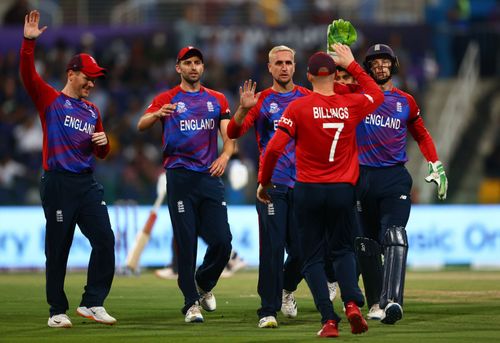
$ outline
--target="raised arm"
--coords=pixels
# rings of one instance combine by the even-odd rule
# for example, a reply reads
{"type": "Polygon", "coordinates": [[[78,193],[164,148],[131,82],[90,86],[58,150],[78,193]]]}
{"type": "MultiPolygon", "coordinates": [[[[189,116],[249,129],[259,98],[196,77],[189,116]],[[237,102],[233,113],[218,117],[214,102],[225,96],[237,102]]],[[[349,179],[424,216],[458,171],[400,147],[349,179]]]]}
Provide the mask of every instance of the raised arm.
{"type": "Polygon", "coordinates": [[[27,92],[29,94],[38,110],[41,117],[44,117],[45,108],[58,96],[58,92],[49,85],[40,77],[35,68],[34,54],[36,38],[37,38],[46,30],[46,26],[39,28],[40,15],[38,11],[34,10],[25,16],[24,33],[24,38],[20,53],[20,73],[22,81],[27,92]]]}
{"type": "Polygon", "coordinates": [[[24,33],[24,37],[28,39],[35,39],[39,37],[47,28],[47,26],[40,28],[39,29],[40,13],[36,10],[34,10],[25,16],[24,33]]]}
{"type": "Polygon", "coordinates": [[[256,87],[256,83],[251,80],[246,80],[243,86],[239,88],[240,98],[240,104],[230,122],[228,128],[228,136],[233,139],[239,138],[250,128],[253,123],[251,118],[247,119],[247,116],[249,112],[258,102],[260,94],[255,94],[256,87]]]}

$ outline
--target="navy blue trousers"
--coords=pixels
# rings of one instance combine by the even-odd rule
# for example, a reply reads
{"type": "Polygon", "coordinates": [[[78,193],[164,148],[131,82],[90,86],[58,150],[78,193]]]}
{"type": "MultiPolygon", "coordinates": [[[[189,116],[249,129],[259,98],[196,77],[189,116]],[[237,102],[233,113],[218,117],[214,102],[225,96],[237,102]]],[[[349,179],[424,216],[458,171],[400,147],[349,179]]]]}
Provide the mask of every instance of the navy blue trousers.
{"type": "Polygon", "coordinates": [[[302,278],[300,256],[300,246],[296,221],[293,210],[293,189],[285,185],[276,184],[269,192],[273,203],[265,204],[257,200],[256,204],[259,220],[259,238],[260,242],[258,292],[261,299],[261,306],[257,313],[260,319],[267,316],[276,316],[282,305],[282,290],[295,291],[302,278]],[[284,254],[285,248],[288,256],[284,263],[284,254]]]}
{"type": "Polygon", "coordinates": [[[321,314],[322,323],[331,320],[340,321],[340,317],[334,312],[333,305],[329,298],[326,275],[324,266],[326,251],[331,248],[334,262],[334,267],[344,303],[353,301],[359,306],[364,306],[364,299],[358,284],[355,255],[352,242],[354,223],[355,190],[352,185],[344,183],[330,184],[317,184],[296,182],[294,195],[294,206],[297,219],[303,259],[302,271],[313,296],[316,307],[321,314]]]}
{"type": "Polygon", "coordinates": [[[387,228],[394,226],[399,226],[406,227],[409,218],[411,206],[411,198],[410,194],[412,185],[412,179],[404,165],[397,165],[389,167],[372,167],[360,166],[360,178],[357,187],[358,199],[361,205],[360,212],[362,230],[365,236],[374,240],[382,245],[387,228]]]}
{"type": "Polygon", "coordinates": [[[178,284],[184,296],[184,306],[181,311],[185,313],[199,298],[199,294],[196,288],[196,283],[203,291],[210,291],[215,287],[222,272],[230,258],[232,237],[228,223],[227,208],[224,198],[225,189],[221,179],[217,177],[212,177],[208,174],[182,169],[167,169],[167,202],[172,223],[178,259],[178,284]],[[207,248],[203,262],[196,271],[197,248],[198,236],[206,242],[207,248]]]}
{"type": "Polygon", "coordinates": [[[94,178],[92,174],[77,174],[66,172],[46,171],[42,177],[40,187],[40,193],[46,221],[45,247],[46,263],[46,291],[47,301],[50,306],[50,316],[63,313],[69,309],[68,300],[64,291],[64,283],[68,257],[77,223],[83,235],[89,240],[92,248],[87,275],[87,283],[84,289],[80,305],[88,307],[101,306],[109,293],[113,281],[115,264],[114,243],[114,237],[109,218],[107,207],[103,200],[103,188],[94,178]]]}

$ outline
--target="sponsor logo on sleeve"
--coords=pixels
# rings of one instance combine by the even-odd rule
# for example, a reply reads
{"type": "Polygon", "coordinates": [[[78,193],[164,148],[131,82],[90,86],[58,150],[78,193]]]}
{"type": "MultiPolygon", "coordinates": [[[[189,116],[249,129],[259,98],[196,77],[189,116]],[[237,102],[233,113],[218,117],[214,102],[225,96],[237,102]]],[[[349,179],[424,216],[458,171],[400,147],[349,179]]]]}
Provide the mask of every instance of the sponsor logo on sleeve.
{"type": "Polygon", "coordinates": [[[281,117],[279,122],[286,126],[293,127],[293,121],[290,119],[285,117],[281,117]]]}

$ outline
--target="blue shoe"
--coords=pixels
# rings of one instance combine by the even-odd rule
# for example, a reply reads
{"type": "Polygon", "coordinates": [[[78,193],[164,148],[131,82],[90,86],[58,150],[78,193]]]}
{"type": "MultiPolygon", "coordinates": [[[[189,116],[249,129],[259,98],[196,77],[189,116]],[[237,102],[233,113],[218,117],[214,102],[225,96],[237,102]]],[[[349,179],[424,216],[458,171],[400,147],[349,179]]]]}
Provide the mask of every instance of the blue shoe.
{"type": "Polygon", "coordinates": [[[402,307],[398,303],[392,302],[391,302],[385,307],[384,311],[385,315],[381,320],[382,323],[387,324],[394,324],[398,321],[402,319],[403,313],[402,307]]]}

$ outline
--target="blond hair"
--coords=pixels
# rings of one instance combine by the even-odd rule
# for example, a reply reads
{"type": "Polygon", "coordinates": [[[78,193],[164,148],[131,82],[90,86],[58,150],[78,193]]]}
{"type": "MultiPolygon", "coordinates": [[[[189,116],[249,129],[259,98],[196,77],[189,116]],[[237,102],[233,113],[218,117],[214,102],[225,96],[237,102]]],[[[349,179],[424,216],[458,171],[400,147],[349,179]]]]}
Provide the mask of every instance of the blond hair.
{"type": "Polygon", "coordinates": [[[291,53],[294,60],[295,54],[295,50],[287,46],[283,45],[279,45],[274,47],[270,50],[268,55],[269,61],[270,61],[273,56],[278,52],[283,51],[287,51],[291,53]]]}

